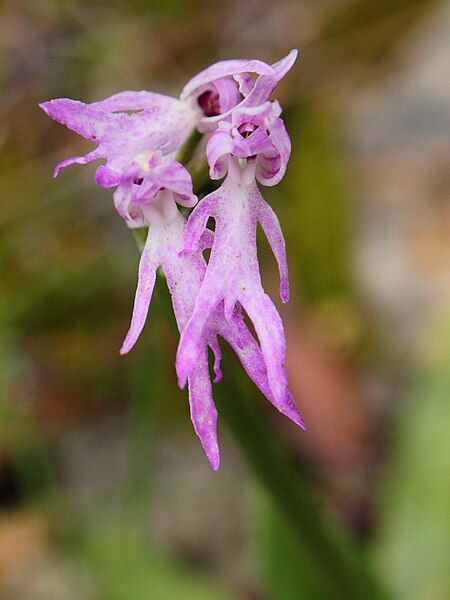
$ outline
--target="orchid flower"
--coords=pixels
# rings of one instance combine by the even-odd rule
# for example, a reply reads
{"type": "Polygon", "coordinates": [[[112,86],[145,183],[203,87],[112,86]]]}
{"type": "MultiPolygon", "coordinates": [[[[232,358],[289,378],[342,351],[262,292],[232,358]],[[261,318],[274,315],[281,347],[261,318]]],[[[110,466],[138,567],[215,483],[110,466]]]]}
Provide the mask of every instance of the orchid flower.
{"type": "MultiPolygon", "coordinates": [[[[201,251],[211,246],[213,235],[208,229],[203,232],[196,253],[182,254],[185,219],[177,208],[177,203],[188,207],[195,203],[190,175],[180,163],[156,153],[141,156],[131,164],[114,194],[115,205],[119,213],[131,227],[149,226],[148,237],[140,260],[139,277],[131,325],[120,352],[124,355],[133,347],[143,328],[151,300],[158,266],[164,271],[171,296],[178,329],[182,332],[192,312],[207,267],[201,251]]],[[[216,335],[222,336],[233,348],[248,374],[268,398],[273,401],[261,350],[246,326],[239,311],[235,311],[225,321],[222,302],[212,311],[199,338],[197,360],[188,377],[189,398],[192,422],[213,468],[217,470],[219,463],[219,452],[217,440],[217,412],[213,400],[208,364],[208,345],[214,353],[215,383],[221,379],[220,361],[222,357],[216,335]]],[[[301,425],[303,421],[292,400],[283,407],[283,412],[295,422],[301,425]]]]}
{"type": "Polygon", "coordinates": [[[55,178],[61,169],[75,163],[85,164],[100,158],[106,159],[106,165],[100,165],[96,172],[96,182],[103,187],[112,187],[118,185],[123,171],[137,155],[143,152],[160,150],[164,155],[171,154],[179,149],[196,127],[202,132],[215,130],[219,120],[225,120],[235,106],[252,106],[268,99],[274,88],[296,60],[297,50],[292,50],[286,57],[271,66],[258,60],[230,60],[218,62],[197,75],[186,84],[179,99],[164,95],[145,91],[127,91],[118,93],[104,100],[88,104],[67,98],[56,99],[39,104],[47,115],[87,139],[97,144],[97,148],[83,156],[72,157],[61,162],[55,167],[54,174],[55,178]]]}
{"type": "Polygon", "coordinates": [[[233,109],[231,122],[220,122],[217,130],[210,138],[206,149],[211,178],[216,179],[228,175],[221,187],[202,199],[190,215],[184,233],[184,255],[197,252],[209,217],[215,219],[215,233],[207,270],[195,302],[195,307],[181,335],[176,364],[180,387],[184,386],[186,379],[197,363],[200,350],[200,343],[206,323],[218,305],[224,303],[225,316],[229,320],[238,306],[243,308],[252,322],[259,339],[266,366],[273,402],[281,412],[285,411],[292,401],[287,385],[285,365],[285,339],[281,319],[273,303],[262,287],[257,256],[256,239],[257,223],[261,224],[277,260],[281,279],[280,294],[283,303],[289,300],[289,282],[284,240],[278,219],[259,191],[256,181],[269,186],[277,183],[284,174],[290,154],[290,140],[280,116],[281,110],[277,102],[267,102],[257,107],[233,109]]]}
{"type": "Polygon", "coordinates": [[[281,320],[272,302],[262,289],[256,253],[256,224],[260,222],[276,255],[280,271],[282,300],[287,302],[289,291],[284,241],[277,218],[260,194],[254,179],[265,185],[275,185],[283,176],[290,153],[290,141],[279,115],[281,111],[277,102],[268,102],[276,85],[293,65],[298,51],[292,50],[286,57],[272,65],[256,60],[231,60],[219,62],[199,73],[186,84],[179,99],[146,91],[118,93],[104,100],[88,104],[65,98],[56,99],[39,105],[49,116],[98,146],[86,155],[68,158],[55,166],[54,177],[63,168],[74,163],[85,164],[100,158],[106,161],[96,169],[96,182],[103,187],[115,187],[114,202],[118,212],[131,228],[148,227],[149,231],[140,262],[138,282],[131,324],[120,351],[124,355],[134,346],[145,324],[159,266],[164,271],[181,337],[176,366],[181,386],[188,383],[192,423],[213,468],[218,469],[217,414],[213,399],[208,360],[208,347],[214,354],[215,383],[221,379],[221,354],[217,336],[223,337],[234,350],[247,373],[274,406],[301,427],[305,425],[288,389],[284,365],[285,345],[281,320]],[[189,172],[174,157],[194,130],[212,134],[206,147],[211,179],[226,178],[219,190],[201,200],[187,222],[178,207],[193,208],[197,202],[189,172]],[[243,308],[253,321],[260,343],[255,340],[244,321],[243,308]],[[209,215],[216,219],[216,233],[205,227],[209,215]],[[211,256],[207,266],[202,252],[211,247],[211,256]]]}

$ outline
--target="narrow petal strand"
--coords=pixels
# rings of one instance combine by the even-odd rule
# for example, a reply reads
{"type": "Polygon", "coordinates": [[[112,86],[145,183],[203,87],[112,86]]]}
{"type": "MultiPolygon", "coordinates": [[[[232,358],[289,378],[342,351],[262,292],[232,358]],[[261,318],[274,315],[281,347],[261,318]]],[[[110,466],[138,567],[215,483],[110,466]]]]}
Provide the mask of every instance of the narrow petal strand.
{"type": "Polygon", "coordinates": [[[198,204],[196,208],[191,214],[187,225],[184,231],[184,245],[182,253],[189,253],[196,252],[199,247],[200,241],[204,233],[208,219],[211,217],[215,216],[215,195],[209,195],[208,200],[204,199],[198,204]]]}
{"type": "Polygon", "coordinates": [[[136,292],[131,324],[120,351],[121,356],[128,353],[133,347],[140,335],[144,326],[152,296],[156,278],[156,272],[158,265],[157,249],[154,244],[151,235],[149,235],[140,260],[138,283],[136,292]]]}
{"type": "Polygon", "coordinates": [[[273,210],[260,194],[259,202],[255,197],[255,203],[257,207],[258,220],[268,240],[270,246],[273,252],[277,262],[280,276],[280,298],[286,304],[289,300],[289,281],[285,242],[284,238],[278,218],[273,210]]]}
{"type": "Polygon", "coordinates": [[[191,419],[196,433],[199,438],[204,449],[209,462],[214,470],[218,470],[220,463],[220,455],[217,436],[217,410],[214,403],[212,395],[212,388],[209,374],[207,349],[204,347],[198,358],[197,364],[193,368],[188,380],[188,388],[191,419]]]}
{"type": "Polygon", "coordinates": [[[237,317],[231,327],[230,333],[222,327],[221,334],[227,341],[235,352],[248,375],[267,398],[279,411],[290,419],[305,430],[306,426],[304,420],[293,400],[292,396],[289,391],[281,400],[274,397],[270,388],[267,376],[264,359],[260,348],[256,341],[248,329],[241,317],[237,317]]]}

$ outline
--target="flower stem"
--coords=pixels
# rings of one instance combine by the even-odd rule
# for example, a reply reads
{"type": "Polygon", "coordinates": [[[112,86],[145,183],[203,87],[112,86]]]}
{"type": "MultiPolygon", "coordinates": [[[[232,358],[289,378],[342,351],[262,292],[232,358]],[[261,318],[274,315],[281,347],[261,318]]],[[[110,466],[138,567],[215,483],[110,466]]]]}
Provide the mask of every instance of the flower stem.
{"type": "Polygon", "coordinates": [[[180,163],[186,166],[191,160],[199,143],[202,138],[202,134],[195,128],[177,153],[176,158],[180,163]]]}
{"type": "Polygon", "coordinates": [[[367,565],[361,550],[356,544],[337,523],[328,523],[321,517],[313,502],[311,486],[293,465],[281,443],[270,433],[263,416],[258,409],[252,393],[245,392],[229,376],[222,386],[218,386],[216,396],[220,415],[225,419],[231,432],[244,455],[248,464],[258,479],[269,493],[278,511],[282,514],[301,547],[309,558],[311,570],[317,572],[317,580],[326,596],[334,599],[377,600],[386,597],[367,565]]]}

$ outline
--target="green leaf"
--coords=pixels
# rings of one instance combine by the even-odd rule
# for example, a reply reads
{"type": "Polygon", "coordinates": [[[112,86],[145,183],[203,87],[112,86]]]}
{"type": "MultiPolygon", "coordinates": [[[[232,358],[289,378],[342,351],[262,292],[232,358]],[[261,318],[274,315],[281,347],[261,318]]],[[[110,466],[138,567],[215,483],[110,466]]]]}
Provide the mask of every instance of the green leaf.
{"type": "Polygon", "coordinates": [[[398,599],[430,600],[450,598],[450,437],[448,432],[450,420],[450,319],[448,318],[432,331],[425,346],[431,358],[412,384],[398,420],[397,454],[386,475],[381,496],[381,521],[379,541],[376,547],[382,571],[391,585],[398,599]]]}
{"type": "Polygon", "coordinates": [[[233,596],[221,590],[207,579],[177,564],[162,552],[157,551],[145,542],[140,534],[134,533],[133,527],[119,528],[89,535],[84,539],[79,549],[82,553],[81,558],[87,560],[90,569],[96,577],[97,586],[100,590],[100,598],[107,600],[173,600],[179,598],[183,600],[232,600],[233,596]]]}

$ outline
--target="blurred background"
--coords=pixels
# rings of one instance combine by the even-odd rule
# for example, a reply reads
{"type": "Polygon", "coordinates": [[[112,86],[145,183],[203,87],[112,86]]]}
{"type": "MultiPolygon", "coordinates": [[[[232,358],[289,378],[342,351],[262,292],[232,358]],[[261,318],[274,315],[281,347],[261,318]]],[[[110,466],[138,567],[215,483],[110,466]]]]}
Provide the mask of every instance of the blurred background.
{"type": "MultiPolygon", "coordinates": [[[[332,542],[349,538],[388,598],[438,600],[450,598],[450,324],[449,97],[449,4],[438,0],[260,0],[203,2],[191,0],[139,1],[12,0],[0,2],[0,597],[6,600],[216,600],[284,600],[351,597],[332,591],[339,567],[321,557],[320,535],[312,532],[309,543],[296,525],[311,521],[294,502],[288,513],[270,483],[270,470],[278,471],[263,442],[260,456],[251,426],[235,432],[229,407],[242,406],[261,423],[287,473],[332,542]],[[90,102],[127,89],[144,89],[177,95],[188,78],[217,59],[246,57],[275,62],[296,46],[302,56],[277,90],[294,147],[284,182],[264,194],[278,214],[286,237],[292,292],[291,303],[280,307],[287,333],[290,386],[308,423],[307,433],[296,429],[261,397],[230,353],[224,361],[225,380],[214,388],[220,412],[221,469],[212,473],[190,423],[186,393],[177,389],[173,363],[177,339],[165,284],[161,278],[144,335],[129,357],[119,358],[118,349],[129,324],[139,256],[131,235],[112,207],[111,192],[93,185],[94,166],[72,167],[53,180],[51,171],[58,160],[89,151],[90,144],[47,118],[37,107],[39,101],[66,96],[90,102]],[[317,565],[329,566],[325,578],[317,565]]],[[[261,255],[266,285],[276,299],[276,266],[261,236],[261,255]]]]}

